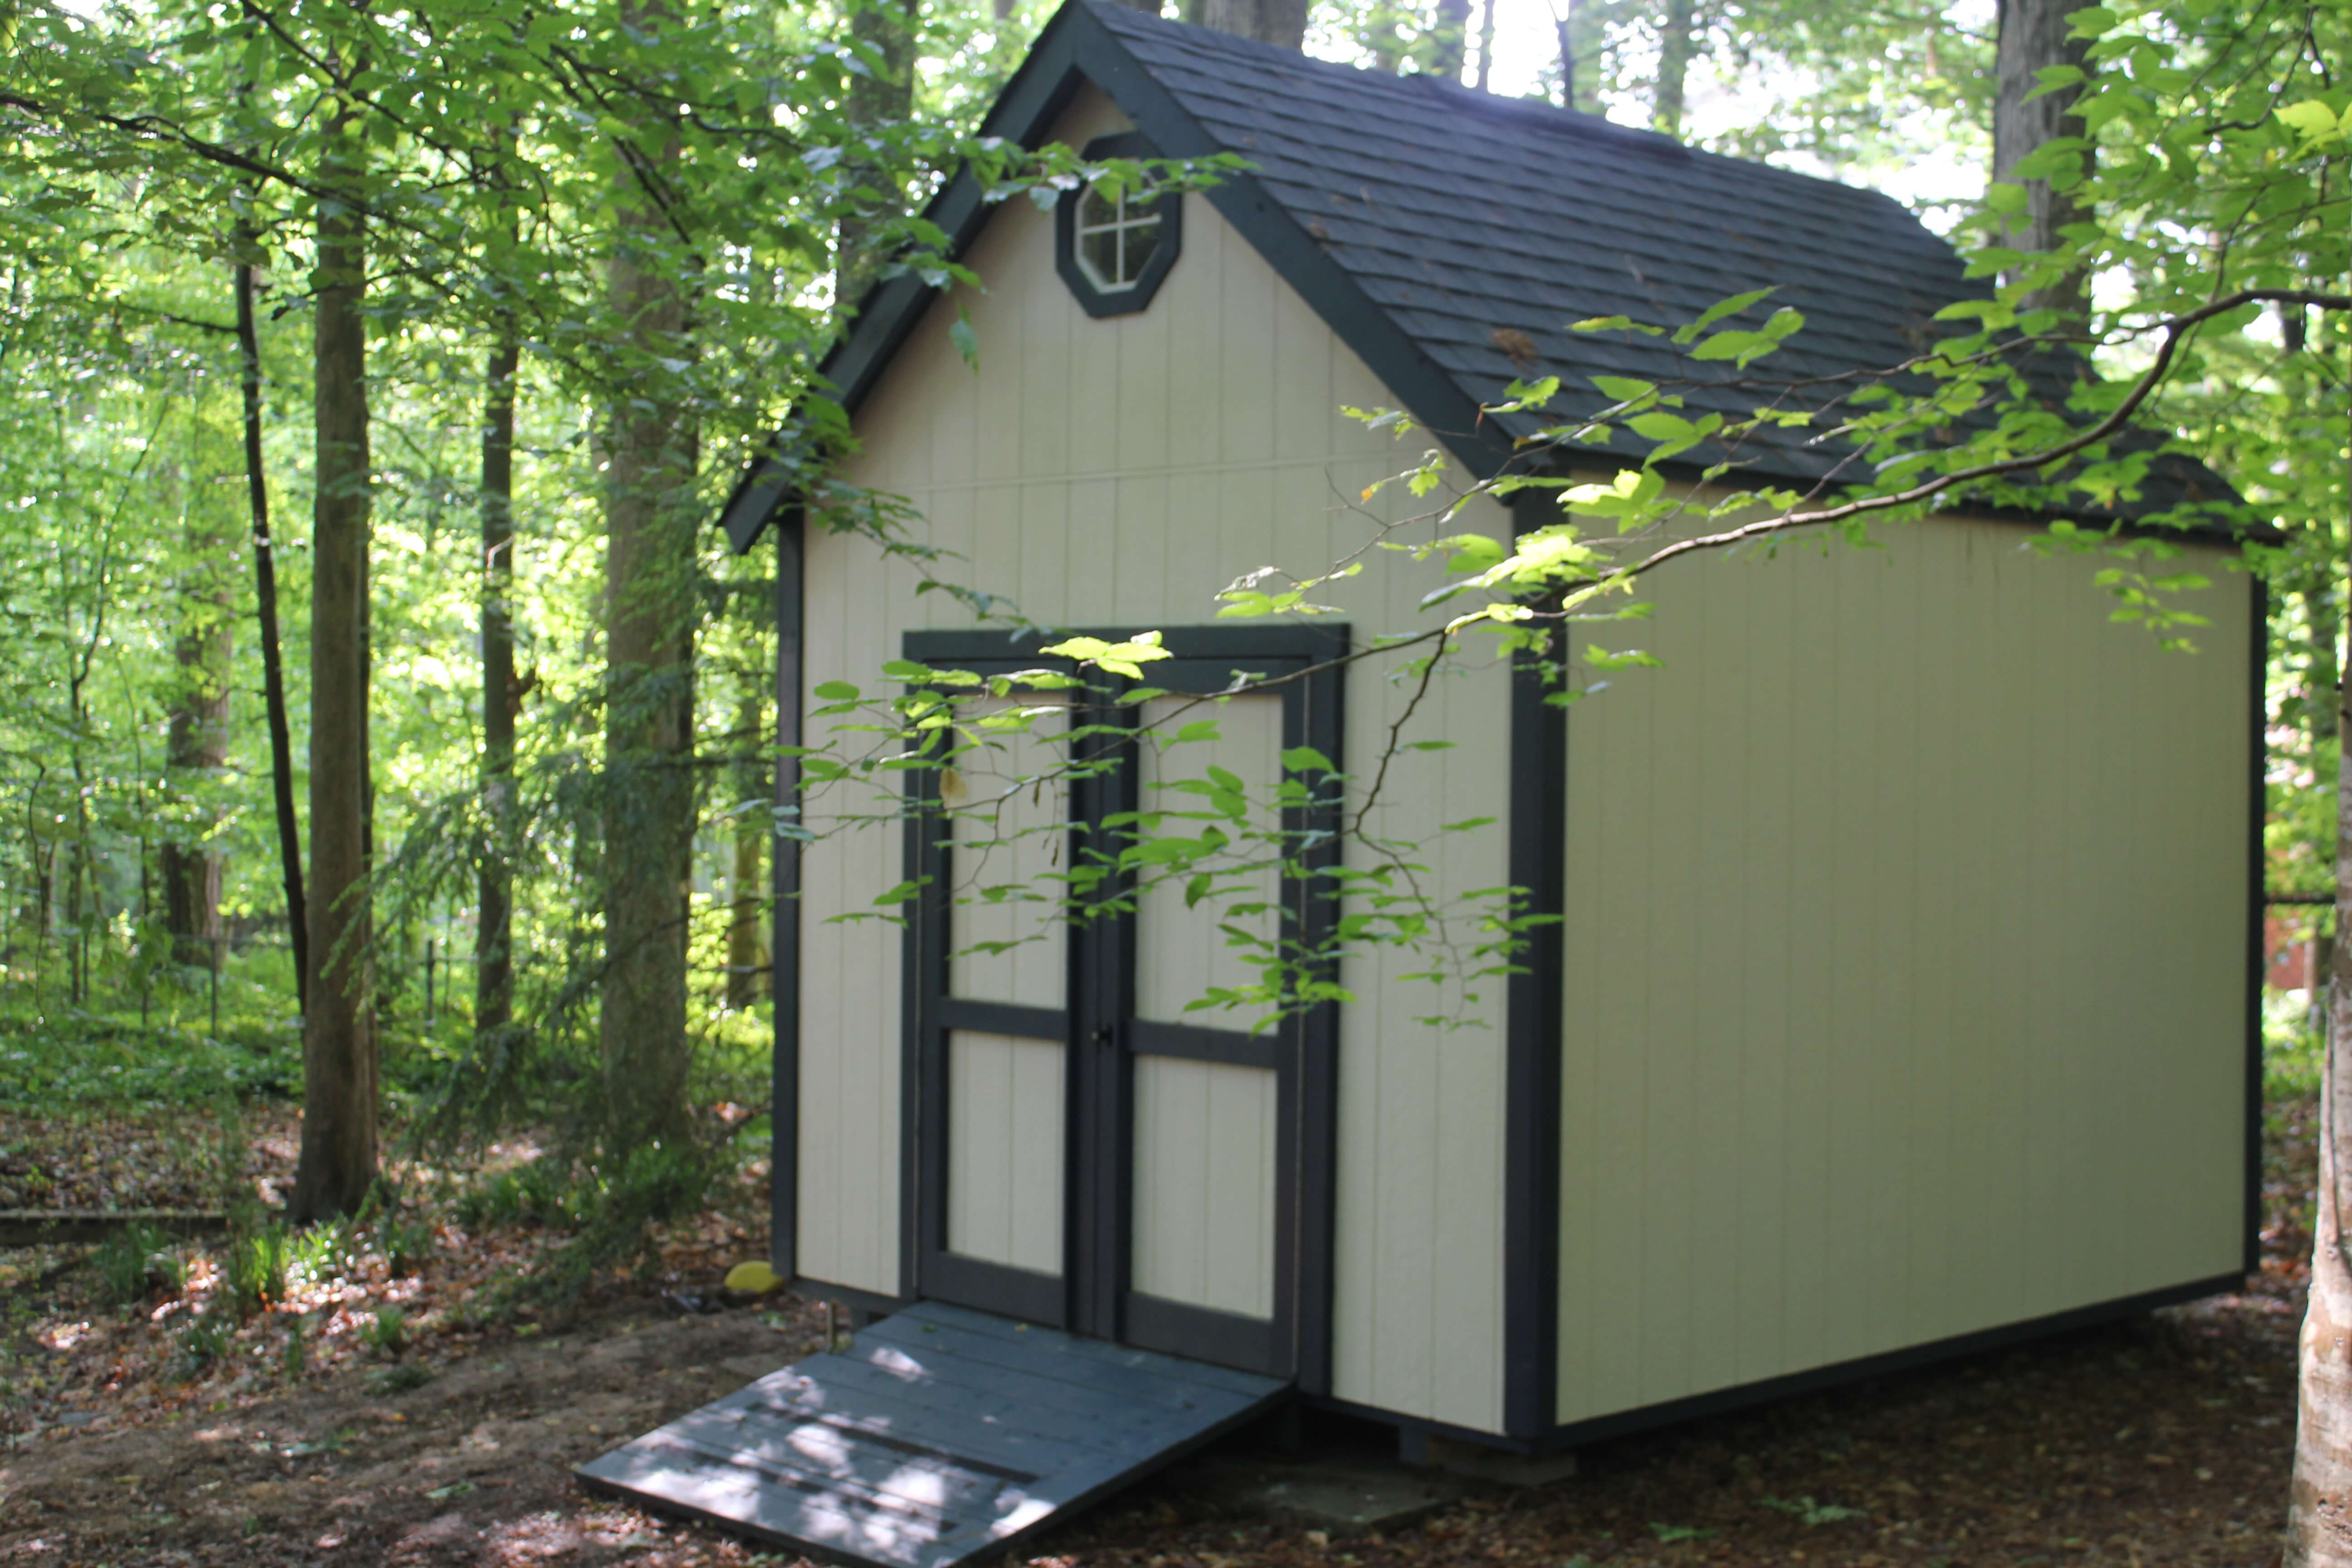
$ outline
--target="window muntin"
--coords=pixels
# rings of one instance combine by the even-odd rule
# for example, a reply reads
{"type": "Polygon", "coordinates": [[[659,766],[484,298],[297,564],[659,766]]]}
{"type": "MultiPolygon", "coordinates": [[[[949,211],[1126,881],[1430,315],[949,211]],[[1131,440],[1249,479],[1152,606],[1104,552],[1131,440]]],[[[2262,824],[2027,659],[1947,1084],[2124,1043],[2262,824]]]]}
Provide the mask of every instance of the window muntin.
{"type": "Polygon", "coordinates": [[[1124,190],[1109,195],[1099,188],[1090,188],[1080,197],[1074,231],[1074,258],[1090,284],[1107,294],[1134,289],[1160,244],[1162,225],[1160,197],[1144,195],[1139,200],[1124,190]]]}

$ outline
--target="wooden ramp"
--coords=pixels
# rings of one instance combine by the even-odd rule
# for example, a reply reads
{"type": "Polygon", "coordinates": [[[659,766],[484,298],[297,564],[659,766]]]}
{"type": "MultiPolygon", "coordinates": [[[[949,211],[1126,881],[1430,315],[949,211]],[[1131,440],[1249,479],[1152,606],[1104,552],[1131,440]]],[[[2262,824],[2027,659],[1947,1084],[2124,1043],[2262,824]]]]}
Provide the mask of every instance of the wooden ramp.
{"type": "Polygon", "coordinates": [[[653,1508],[690,1513],[745,1533],[814,1554],[891,1568],[942,1568],[989,1552],[1118,1489],[1278,1403],[1289,1385],[1271,1379],[1026,1325],[944,1304],[920,1303],[858,1331],[854,1350],[809,1357],[609,1453],[575,1472],[589,1485],[653,1508]]]}

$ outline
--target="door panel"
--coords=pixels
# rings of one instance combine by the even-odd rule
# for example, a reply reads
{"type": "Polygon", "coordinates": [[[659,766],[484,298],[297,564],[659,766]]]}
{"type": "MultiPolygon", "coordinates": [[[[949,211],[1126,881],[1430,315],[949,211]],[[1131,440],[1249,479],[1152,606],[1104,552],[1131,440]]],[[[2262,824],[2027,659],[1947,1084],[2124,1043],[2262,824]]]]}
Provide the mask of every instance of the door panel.
{"type": "MultiPolygon", "coordinates": [[[[1328,1388],[1333,1012],[1328,1004],[1253,1033],[1265,1008],[1190,1008],[1209,991],[1258,983],[1260,942],[1315,938],[1337,915],[1323,868],[1335,858],[1336,802],[1273,803],[1287,747],[1339,757],[1338,669],[1323,662],[1347,645],[1345,627],[1195,628],[1169,637],[1189,653],[1150,666],[1150,684],[1175,695],[1129,704],[1100,692],[1074,702],[1040,694],[1065,710],[952,773],[909,773],[908,866],[923,885],[908,931],[910,1205],[913,1293],[1328,1388]],[[1221,879],[1210,903],[1188,908],[1181,885],[1143,889],[1115,868],[1125,812],[1200,812],[1222,804],[1168,785],[1203,777],[1212,765],[1242,779],[1252,823],[1305,845],[1301,875],[1273,864],[1221,879]],[[1162,755],[1132,731],[1176,714],[1214,721],[1219,734],[1162,755]],[[1044,919],[1074,868],[1111,871],[1088,887],[1098,906],[1067,925],[1044,919]],[[1224,691],[1239,669],[1292,678],[1275,692],[1206,705],[1180,694],[1224,691]],[[1014,792],[1013,780],[1053,767],[1066,747],[1083,767],[1067,787],[1014,792]],[[1002,802],[994,826],[965,821],[975,806],[1002,802]],[[1257,940],[1236,947],[1223,924],[1257,940]],[[1236,898],[1261,909],[1229,914],[1236,898]]],[[[1051,662],[989,633],[910,635],[908,659],[997,677],[1051,662]]],[[[1152,831],[1195,837],[1217,820],[1177,816],[1152,831]]],[[[1235,859],[1271,858],[1275,845],[1240,844],[1235,859]]]]}
{"type": "MultiPolygon", "coordinates": [[[[1223,926],[1235,926],[1259,940],[1271,941],[1278,931],[1273,910],[1282,897],[1279,867],[1271,865],[1216,880],[1215,898],[1187,909],[1182,881],[1170,881],[1139,891],[1136,901],[1134,1016],[1151,1020],[1233,1026],[1251,1021],[1244,1013],[1186,1009],[1211,990],[1249,984],[1259,978],[1245,948],[1236,947],[1223,926]],[[1263,912],[1227,917],[1223,911],[1238,901],[1265,905],[1263,912]]],[[[1209,720],[1218,724],[1218,737],[1164,749],[1147,743],[1138,763],[1143,810],[1198,813],[1206,804],[1201,796],[1166,788],[1172,782],[1206,780],[1213,766],[1245,781],[1250,826],[1263,832],[1278,828],[1269,794],[1280,776],[1284,710],[1282,697],[1270,695],[1234,700],[1213,708],[1168,697],[1143,703],[1142,722],[1162,733],[1189,721],[1209,720]]],[[[1217,823],[1171,818],[1162,824],[1163,834],[1191,837],[1217,823]]],[[[1264,858],[1261,847],[1243,858],[1264,858]]]]}
{"type": "Polygon", "coordinates": [[[1049,1274],[1062,1272],[1066,1101],[1066,1044],[959,1029],[948,1032],[948,1199],[946,1243],[950,1251],[980,1260],[1049,1274]]]}
{"type": "Polygon", "coordinates": [[[1017,707],[1032,711],[1032,730],[995,735],[982,751],[967,752],[952,778],[939,781],[946,803],[958,808],[950,871],[957,899],[950,910],[949,996],[1012,1004],[1059,1011],[1066,1005],[1068,958],[1066,924],[1041,919],[1060,889],[1053,879],[1066,870],[1069,802],[1066,780],[1046,787],[1017,788],[1014,781],[1047,773],[1064,751],[1066,718],[1037,709],[1067,710],[1059,694],[1043,693],[1022,699],[976,701],[966,711],[974,722],[1017,707]]]}
{"type": "Polygon", "coordinates": [[[1263,1319],[1274,1316],[1278,1088],[1276,1073],[1262,1068],[1139,1054],[1132,1069],[1134,1230],[1129,1287],[1164,1300],[1263,1319]]]}

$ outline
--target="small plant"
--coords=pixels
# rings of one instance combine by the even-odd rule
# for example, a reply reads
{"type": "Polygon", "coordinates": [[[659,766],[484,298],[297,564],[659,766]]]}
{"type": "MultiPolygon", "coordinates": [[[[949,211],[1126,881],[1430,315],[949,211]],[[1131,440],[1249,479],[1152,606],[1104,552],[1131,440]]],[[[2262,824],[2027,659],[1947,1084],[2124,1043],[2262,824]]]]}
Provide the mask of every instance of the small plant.
{"type": "Polygon", "coordinates": [[[341,1225],[320,1225],[295,1234],[291,1238],[291,1275],[311,1284],[323,1283],[344,1276],[350,1268],[351,1238],[347,1228],[341,1225]]]}
{"type": "Polygon", "coordinates": [[[1713,1536],[1717,1532],[1711,1529],[1681,1525],[1672,1525],[1653,1521],[1650,1525],[1651,1531],[1663,1545],[1700,1541],[1713,1536]]]}
{"type": "Polygon", "coordinates": [[[294,1261],[294,1243],[290,1234],[275,1221],[265,1221],[254,1229],[232,1236],[222,1259],[227,1298],[241,1316],[286,1300],[289,1276],[294,1261]]]}
{"type": "Polygon", "coordinates": [[[1760,1506],[1781,1512],[1798,1520],[1809,1528],[1864,1517],[1864,1510],[1831,1504],[1818,1503],[1811,1495],[1791,1500],[1768,1496],[1758,1500],[1760,1506]]]}
{"type": "Polygon", "coordinates": [[[188,1316],[173,1338],[184,1373],[192,1379],[218,1363],[230,1349],[234,1329],[227,1314],[215,1310],[188,1316]]]}
{"type": "Polygon", "coordinates": [[[288,1324],[288,1337],[280,1355],[280,1369],[289,1378],[299,1379],[307,1369],[311,1332],[315,1325],[311,1315],[304,1314],[293,1318],[288,1324]]]}
{"type": "Polygon", "coordinates": [[[156,1289],[175,1295],[185,1285],[185,1263],[167,1248],[167,1239],[160,1231],[144,1225],[132,1225],[115,1233],[97,1249],[96,1259],[103,1292],[115,1305],[129,1307],[143,1303],[156,1289]]]}
{"type": "Polygon", "coordinates": [[[432,1257],[436,1245],[436,1226],[427,1215],[403,1218],[395,1215],[380,1226],[379,1242],[390,1271],[395,1279],[415,1275],[422,1264],[432,1257]]]}
{"type": "Polygon", "coordinates": [[[387,1356],[397,1358],[408,1346],[407,1328],[404,1310],[396,1306],[387,1306],[378,1310],[360,1329],[359,1337],[365,1345],[387,1356]]]}

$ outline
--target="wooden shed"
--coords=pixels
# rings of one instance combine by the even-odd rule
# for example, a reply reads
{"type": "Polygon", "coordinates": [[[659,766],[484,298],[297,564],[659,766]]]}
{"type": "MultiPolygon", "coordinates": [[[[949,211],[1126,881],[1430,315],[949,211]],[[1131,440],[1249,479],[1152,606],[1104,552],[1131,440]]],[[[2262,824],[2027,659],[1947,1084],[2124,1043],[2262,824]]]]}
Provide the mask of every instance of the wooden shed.
{"type": "MultiPolygon", "coordinates": [[[[2256,1254],[2262,604],[2226,539],[2190,539],[2208,626],[2192,655],[2108,622],[2095,558],[2027,549],[2036,520],[1955,512],[1845,547],[1695,557],[1658,577],[1642,643],[1664,660],[1566,710],[1504,663],[1454,680],[1420,732],[1454,746],[1399,756],[1384,813],[1496,821],[1447,840],[1432,876],[1455,890],[1516,882],[1560,916],[1466,1029],[1422,1024],[1383,955],[1348,959],[1343,1003],[1261,1037],[1181,1007],[1227,961],[1179,900],[991,956],[971,951],[1007,914],[926,897],[899,938],[843,919],[956,852],[920,833],[847,832],[779,856],[773,1264],[802,1289],[880,1315],[928,1303],[1257,1375],[1305,1400],[1430,1434],[1529,1452],[2233,1288],[2256,1254]]],[[[1398,451],[1341,406],[1406,408],[1471,476],[1495,473],[1522,426],[1478,412],[1521,374],[1662,375],[1656,343],[1566,330],[1596,315],[1672,323],[1766,283],[1810,322],[1781,361],[1793,373],[1890,365],[1969,284],[1953,252],[1892,200],[1545,107],[1319,61],[1089,0],[1069,0],[991,113],[993,135],[1140,156],[1240,153],[1253,172],[1156,205],[990,203],[964,178],[931,208],[984,292],[898,277],[875,289],[827,367],[857,437],[846,478],[909,502],[920,539],[1045,624],[1167,634],[1159,685],[1310,667],[1331,647],[1426,624],[1426,574],[1382,558],[1327,594],[1341,614],[1303,623],[1217,621],[1215,595],[1240,569],[1327,565],[1364,526],[1336,502],[1398,467],[1398,451]]],[[[1008,668],[1036,658],[858,533],[835,531],[767,468],[740,486],[724,518],[736,547],[776,552],[782,737],[815,743],[820,684],[873,683],[888,659],[1008,668]]],[[[1360,666],[1229,706],[1218,760],[1258,778],[1300,742],[1348,761],[1379,742],[1410,694],[1360,666]]],[[[1810,482],[1832,458],[1795,436],[1751,455],[1751,473],[1810,482]]],[[[1540,498],[1521,517],[1493,502],[1456,523],[1506,540],[1550,515],[1540,498]]]]}

